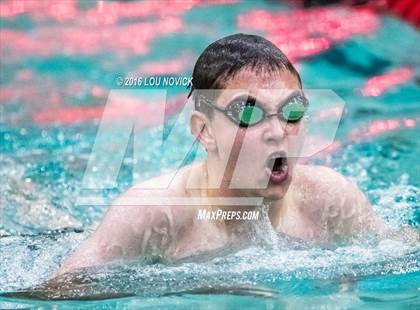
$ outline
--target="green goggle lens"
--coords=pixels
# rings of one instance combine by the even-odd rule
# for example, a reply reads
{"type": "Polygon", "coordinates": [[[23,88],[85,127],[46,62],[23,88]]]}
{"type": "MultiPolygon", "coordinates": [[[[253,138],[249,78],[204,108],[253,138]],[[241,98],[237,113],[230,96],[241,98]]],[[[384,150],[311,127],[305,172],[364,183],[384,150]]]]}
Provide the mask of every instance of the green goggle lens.
{"type": "MultiPolygon", "coordinates": [[[[251,105],[247,105],[242,108],[237,115],[239,123],[243,126],[251,126],[256,124],[262,121],[264,117],[264,111],[261,107],[251,105]]],[[[300,121],[304,116],[306,111],[306,107],[301,103],[294,102],[286,105],[281,108],[279,112],[279,116],[285,121],[292,123],[300,121]]]]}
{"type": "Polygon", "coordinates": [[[248,105],[247,105],[240,111],[238,116],[239,118],[240,123],[244,125],[253,125],[259,123],[264,117],[264,111],[260,108],[256,106],[248,105]]]}
{"type": "Polygon", "coordinates": [[[299,103],[292,103],[285,105],[281,110],[281,114],[284,119],[285,120],[289,122],[296,122],[300,120],[305,114],[306,108],[303,104],[299,103]]]}

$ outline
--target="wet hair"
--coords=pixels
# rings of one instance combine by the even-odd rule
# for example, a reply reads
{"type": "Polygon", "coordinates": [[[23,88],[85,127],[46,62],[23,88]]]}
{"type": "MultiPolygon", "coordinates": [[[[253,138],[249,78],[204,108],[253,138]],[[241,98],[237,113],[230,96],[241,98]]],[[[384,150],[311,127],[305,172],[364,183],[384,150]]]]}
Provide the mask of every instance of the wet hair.
{"type": "Polygon", "coordinates": [[[303,86],[299,74],[293,65],[281,50],[270,41],[260,36],[240,33],[227,36],[216,41],[209,45],[202,53],[199,57],[194,67],[190,92],[188,98],[192,93],[195,104],[195,109],[204,113],[210,117],[213,111],[206,105],[198,105],[197,90],[202,89],[223,89],[226,82],[231,79],[242,69],[251,69],[257,74],[264,72],[268,73],[282,71],[288,71],[296,77],[301,87],[303,86]]]}

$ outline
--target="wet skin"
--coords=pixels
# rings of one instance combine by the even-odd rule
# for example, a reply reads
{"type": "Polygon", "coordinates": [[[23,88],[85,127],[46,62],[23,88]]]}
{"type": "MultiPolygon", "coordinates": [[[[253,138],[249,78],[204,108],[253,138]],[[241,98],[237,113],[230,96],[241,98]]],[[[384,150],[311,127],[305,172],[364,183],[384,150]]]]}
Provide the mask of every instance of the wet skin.
{"type": "MultiPolygon", "coordinates": [[[[367,199],[357,186],[330,168],[297,164],[296,156],[303,143],[303,123],[291,124],[282,123],[277,117],[272,117],[255,126],[246,129],[240,128],[223,114],[216,110],[211,117],[194,110],[190,123],[191,131],[208,153],[205,161],[184,167],[175,174],[163,175],[135,186],[119,197],[109,209],[94,233],[77,248],[55,275],[79,268],[104,264],[109,262],[135,260],[150,256],[158,256],[170,261],[174,261],[206,253],[217,252],[222,249],[247,246],[251,243],[246,232],[249,222],[241,220],[229,220],[205,221],[197,219],[198,209],[217,210],[261,210],[261,204],[248,206],[214,205],[200,207],[178,204],[145,205],[137,199],[155,197],[171,199],[198,197],[264,197],[263,204],[268,207],[268,214],[272,227],[277,231],[296,238],[317,242],[328,242],[339,238],[356,236],[370,232],[381,233],[387,230],[386,225],[373,211],[367,199]],[[266,166],[269,156],[280,151],[287,154],[287,178],[279,182],[272,182],[266,166]],[[165,187],[169,182],[169,189],[152,189],[165,187]]],[[[217,105],[224,108],[237,96],[248,94],[257,96],[268,113],[275,113],[290,93],[301,89],[296,77],[289,72],[257,73],[243,69],[225,83],[225,89],[218,94],[217,105]]]]}

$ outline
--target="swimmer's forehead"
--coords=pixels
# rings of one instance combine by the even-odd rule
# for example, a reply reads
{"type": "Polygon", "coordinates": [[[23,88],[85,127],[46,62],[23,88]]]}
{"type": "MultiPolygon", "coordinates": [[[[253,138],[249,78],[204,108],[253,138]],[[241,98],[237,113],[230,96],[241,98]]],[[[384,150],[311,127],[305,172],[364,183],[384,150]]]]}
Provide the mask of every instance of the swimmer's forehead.
{"type": "Polygon", "coordinates": [[[278,103],[283,101],[295,93],[300,93],[301,89],[300,84],[296,76],[287,71],[279,71],[271,73],[261,74],[257,74],[248,70],[244,70],[237,73],[233,78],[226,81],[224,90],[219,90],[217,96],[219,105],[224,106],[228,105],[233,100],[240,97],[249,96],[257,98],[260,103],[269,105],[278,103]]]}
{"type": "Polygon", "coordinates": [[[300,89],[261,89],[257,91],[253,90],[242,89],[240,90],[225,90],[220,92],[220,96],[218,96],[218,105],[227,105],[230,103],[239,99],[242,100],[248,100],[255,101],[259,104],[268,106],[273,104],[276,105],[287,102],[292,98],[296,96],[304,96],[304,92],[300,89]]]}

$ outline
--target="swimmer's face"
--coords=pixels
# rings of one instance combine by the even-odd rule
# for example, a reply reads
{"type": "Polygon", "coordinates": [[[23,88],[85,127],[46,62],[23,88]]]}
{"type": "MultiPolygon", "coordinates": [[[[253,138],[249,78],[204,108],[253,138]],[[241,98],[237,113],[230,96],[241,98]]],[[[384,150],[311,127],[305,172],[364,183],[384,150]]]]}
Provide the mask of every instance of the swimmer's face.
{"type": "MultiPolygon", "coordinates": [[[[220,111],[213,110],[213,116],[209,121],[215,144],[213,154],[221,162],[227,163],[225,174],[230,176],[230,188],[243,189],[250,194],[265,197],[271,199],[278,199],[284,196],[290,184],[299,151],[303,142],[303,120],[293,123],[288,123],[275,116],[267,118],[255,125],[246,128],[240,127],[220,111]],[[274,159],[279,157],[283,159],[274,159]]],[[[271,73],[256,73],[249,70],[241,70],[232,78],[225,82],[225,89],[221,90],[215,103],[224,109],[237,98],[251,96],[256,98],[258,103],[269,115],[277,113],[281,106],[289,102],[293,95],[302,93],[298,79],[291,73],[287,71],[271,73]]]]}

